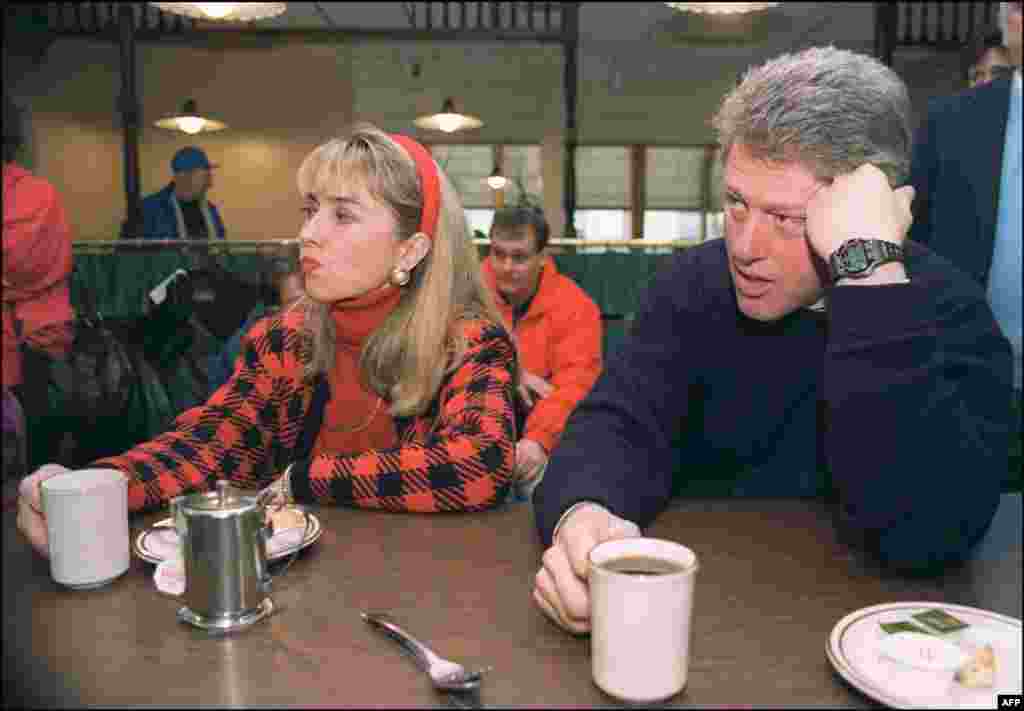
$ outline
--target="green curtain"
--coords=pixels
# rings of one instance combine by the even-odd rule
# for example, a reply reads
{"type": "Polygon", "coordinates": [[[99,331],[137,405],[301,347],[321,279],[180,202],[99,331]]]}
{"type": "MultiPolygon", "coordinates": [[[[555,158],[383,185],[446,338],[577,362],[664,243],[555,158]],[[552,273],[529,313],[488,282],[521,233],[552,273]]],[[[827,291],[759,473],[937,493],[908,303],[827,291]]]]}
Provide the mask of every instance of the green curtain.
{"type": "MultiPolygon", "coordinates": [[[[96,253],[79,253],[75,255],[76,272],[71,285],[72,303],[80,303],[82,288],[89,288],[95,296],[98,310],[106,317],[128,317],[142,314],[147,293],[176,269],[193,267],[195,263],[191,258],[176,251],[96,253]]],[[[663,261],[672,255],[665,254],[617,253],[596,254],[560,254],[555,257],[559,270],[574,279],[595,301],[606,316],[627,317],[635,312],[640,294],[663,261]]],[[[229,254],[217,255],[217,262],[227,270],[250,282],[258,281],[258,275],[266,266],[266,258],[258,254],[229,254]]]]}
{"type": "Polygon", "coordinates": [[[560,271],[574,279],[595,301],[605,316],[629,317],[636,312],[640,296],[655,272],[670,254],[615,253],[558,255],[555,260],[560,271]]]}
{"type": "MultiPolygon", "coordinates": [[[[128,317],[142,315],[147,293],[175,270],[195,268],[196,264],[192,258],[177,251],[168,251],[105,253],[76,253],[74,257],[76,271],[71,282],[71,297],[73,305],[81,302],[83,288],[89,288],[95,296],[97,308],[104,317],[128,317]]],[[[224,254],[216,256],[216,261],[224,268],[250,282],[257,282],[261,271],[266,269],[266,257],[258,254],[224,254]]]]}

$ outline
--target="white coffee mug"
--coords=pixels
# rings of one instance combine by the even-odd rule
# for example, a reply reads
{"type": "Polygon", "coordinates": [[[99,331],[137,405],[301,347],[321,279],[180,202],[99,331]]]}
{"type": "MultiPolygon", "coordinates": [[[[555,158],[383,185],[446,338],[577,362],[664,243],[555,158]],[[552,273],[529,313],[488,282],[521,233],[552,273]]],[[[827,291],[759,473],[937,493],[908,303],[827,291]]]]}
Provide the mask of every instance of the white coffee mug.
{"type": "Polygon", "coordinates": [[[694,586],[698,565],[697,555],[689,548],[667,540],[640,537],[609,541],[598,545],[590,551],[588,577],[591,611],[591,639],[592,673],[595,683],[608,694],[630,702],[648,703],[667,699],[683,689],[688,679],[694,586]],[[651,573],[651,567],[669,572],[651,573]],[[643,563],[652,560],[659,563],[653,566],[643,563]]]}
{"type": "Polygon", "coordinates": [[[46,520],[52,578],[57,582],[73,589],[95,588],[107,584],[125,572],[130,565],[130,552],[127,498],[127,480],[120,471],[109,469],[85,469],[58,474],[43,481],[40,486],[43,510],[46,520]]]}

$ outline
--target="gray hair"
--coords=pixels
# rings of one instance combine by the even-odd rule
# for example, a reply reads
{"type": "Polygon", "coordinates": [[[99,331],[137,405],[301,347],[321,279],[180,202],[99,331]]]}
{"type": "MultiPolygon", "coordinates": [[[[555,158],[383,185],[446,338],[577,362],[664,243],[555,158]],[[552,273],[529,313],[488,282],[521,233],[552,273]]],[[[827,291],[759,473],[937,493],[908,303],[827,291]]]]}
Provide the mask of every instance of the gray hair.
{"type": "Polygon", "coordinates": [[[908,177],[912,136],[910,102],[905,85],[895,73],[874,58],[829,46],[812,48],[796,53],[782,55],[746,72],[740,84],[725,96],[712,122],[718,134],[723,162],[734,144],[743,144],[758,158],[771,161],[800,163],[822,180],[829,180],[869,161],[883,171],[893,186],[903,183],[908,177]]]}

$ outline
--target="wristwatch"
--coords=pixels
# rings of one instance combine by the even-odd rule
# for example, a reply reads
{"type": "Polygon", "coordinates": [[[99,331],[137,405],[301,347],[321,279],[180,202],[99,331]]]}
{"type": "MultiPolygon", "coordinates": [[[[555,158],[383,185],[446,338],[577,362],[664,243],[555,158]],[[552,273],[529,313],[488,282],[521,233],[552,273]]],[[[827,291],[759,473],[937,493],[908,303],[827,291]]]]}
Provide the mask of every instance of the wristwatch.
{"type": "Polygon", "coordinates": [[[886,240],[853,238],[845,242],[831,254],[828,261],[830,274],[833,283],[843,278],[862,278],[872,274],[879,265],[891,262],[903,262],[904,252],[902,246],[886,240]]]}

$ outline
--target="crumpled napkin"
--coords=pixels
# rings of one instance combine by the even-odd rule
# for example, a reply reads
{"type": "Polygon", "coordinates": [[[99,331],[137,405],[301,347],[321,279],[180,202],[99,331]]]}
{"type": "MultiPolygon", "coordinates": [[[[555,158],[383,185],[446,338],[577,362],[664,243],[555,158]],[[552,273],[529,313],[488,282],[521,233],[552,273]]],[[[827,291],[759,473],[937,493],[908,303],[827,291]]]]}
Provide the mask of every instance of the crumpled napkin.
{"type": "Polygon", "coordinates": [[[278,530],[268,539],[266,551],[268,558],[288,549],[297,546],[302,542],[305,531],[305,524],[297,527],[292,527],[278,530]]]}
{"type": "Polygon", "coordinates": [[[179,596],[185,593],[186,585],[185,567],[183,557],[179,554],[166,559],[157,565],[154,574],[154,581],[158,590],[169,595],[179,596]]]}
{"type": "Polygon", "coordinates": [[[176,529],[172,526],[160,526],[151,533],[149,543],[151,549],[163,557],[163,561],[158,564],[154,573],[154,581],[158,590],[164,593],[177,596],[183,594],[186,588],[186,580],[183,553],[181,543],[176,529]]]}

